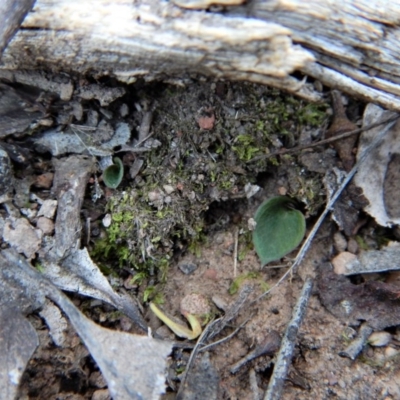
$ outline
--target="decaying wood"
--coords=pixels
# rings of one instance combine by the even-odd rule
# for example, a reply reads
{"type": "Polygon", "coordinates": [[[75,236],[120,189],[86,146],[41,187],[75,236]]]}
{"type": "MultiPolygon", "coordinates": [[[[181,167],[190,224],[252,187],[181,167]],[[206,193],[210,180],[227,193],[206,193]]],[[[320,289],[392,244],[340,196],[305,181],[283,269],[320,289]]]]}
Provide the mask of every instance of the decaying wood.
{"type": "Polygon", "coordinates": [[[315,101],[321,98],[321,94],[301,77],[291,75],[296,71],[315,78],[324,84],[391,109],[400,110],[400,55],[397,50],[400,33],[400,0],[383,3],[379,0],[344,0],[340,2],[288,0],[256,0],[245,2],[241,0],[178,0],[172,1],[141,0],[134,2],[127,0],[39,0],[4,53],[1,68],[18,70],[39,68],[70,72],[89,73],[95,76],[112,75],[125,82],[133,82],[140,76],[147,80],[160,79],[168,81],[182,82],[196,74],[234,80],[245,80],[274,86],[315,101]]]}
{"type": "Polygon", "coordinates": [[[0,58],[3,51],[6,47],[8,43],[17,31],[26,15],[33,6],[35,0],[2,0],[0,3],[0,58]]]}
{"type": "Polygon", "coordinates": [[[332,2],[328,0],[321,1],[315,0],[309,1],[293,0],[289,2],[282,0],[271,1],[257,0],[251,6],[251,15],[266,21],[273,21],[291,30],[293,42],[312,53],[316,61],[304,65],[300,70],[306,74],[319,80],[326,85],[389,108],[398,110],[400,106],[400,97],[398,91],[400,87],[398,41],[400,34],[400,2],[395,0],[389,3],[376,0],[364,0],[332,2]]]}
{"type": "Polygon", "coordinates": [[[94,169],[94,161],[90,158],[83,156],[72,156],[60,160],[54,159],[56,173],[55,173],[53,190],[56,194],[58,199],[58,211],[55,226],[55,242],[53,258],[57,261],[65,257],[72,251],[79,248],[82,228],[80,217],[80,212],[84,196],[84,192],[90,176],[94,169]]]}

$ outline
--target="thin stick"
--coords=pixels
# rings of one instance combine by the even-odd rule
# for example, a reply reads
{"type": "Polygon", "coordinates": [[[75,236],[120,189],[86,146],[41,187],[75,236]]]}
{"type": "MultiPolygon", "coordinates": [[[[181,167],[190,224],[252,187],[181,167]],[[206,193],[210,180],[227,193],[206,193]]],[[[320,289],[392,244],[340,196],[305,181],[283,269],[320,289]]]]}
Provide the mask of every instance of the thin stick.
{"type": "Polygon", "coordinates": [[[239,229],[236,227],[234,235],[234,252],[233,256],[234,260],[233,267],[233,277],[236,278],[237,276],[237,264],[238,246],[238,237],[239,229]]]}
{"type": "Polygon", "coordinates": [[[277,331],[273,330],[267,334],[253,349],[242,358],[230,367],[230,373],[235,374],[245,365],[255,359],[261,356],[269,355],[270,356],[275,354],[279,350],[281,343],[281,339],[277,331]]]}
{"type": "Polygon", "coordinates": [[[139,128],[138,143],[139,144],[146,140],[149,135],[150,128],[153,114],[152,111],[146,111],[144,114],[139,128]]]}
{"type": "Polygon", "coordinates": [[[244,284],[240,291],[238,296],[234,303],[226,312],[223,318],[218,319],[218,323],[213,325],[213,331],[210,332],[208,339],[211,339],[220,333],[230,321],[234,319],[238,314],[241,309],[245,303],[249,295],[253,291],[253,286],[249,284],[244,284]]]}
{"type": "Polygon", "coordinates": [[[297,335],[299,328],[305,316],[307,304],[311,294],[313,283],[312,279],[308,278],[304,284],[300,296],[294,309],[292,318],[288,325],[284,336],[282,340],[281,347],[277,357],[272,376],[269,383],[267,391],[263,400],[279,400],[281,396],[289,367],[290,366],[297,335]]]}
{"type": "Polygon", "coordinates": [[[260,400],[259,388],[258,387],[255,370],[252,367],[249,371],[249,380],[251,389],[253,396],[253,400],[260,400]]]}
{"type": "Polygon", "coordinates": [[[386,133],[390,130],[397,120],[397,118],[386,125],[384,129],[378,134],[372,142],[363,152],[355,165],[343,181],[340,186],[331,198],[320,217],[318,219],[299,251],[295,259],[293,264],[278,281],[274,286],[254,300],[252,304],[256,302],[280,285],[280,284],[302,261],[309,248],[314,237],[326,216],[331,210],[334,204],[352,178],[371,151],[376,147],[386,133]]]}
{"type": "MultiPolygon", "coordinates": [[[[134,148],[134,150],[135,148],[138,153],[140,148],[139,149],[139,145],[146,141],[151,137],[153,136],[154,132],[151,132],[150,134],[145,137],[141,140],[136,143],[134,148]]],[[[143,148],[143,151],[147,151],[149,150],[145,150],[148,148],[143,148]]]]}
{"type": "Polygon", "coordinates": [[[204,346],[198,350],[200,352],[208,350],[213,347],[222,343],[232,338],[239,330],[245,326],[250,319],[251,318],[248,318],[238,327],[230,334],[227,336],[223,338],[211,343],[204,346]]]}
{"type": "Polygon", "coordinates": [[[183,392],[186,385],[186,382],[188,374],[194,359],[196,356],[199,350],[200,345],[206,340],[213,327],[222,319],[220,318],[218,319],[213,321],[208,324],[206,328],[202,333],[197,341],[195,346],[190,356],[182,379],[181,380],[181,384],[178,391],[177,396],[179,399],[179,395],[183,392]]]}
{"type": "Polygon", "coordinates": [[[87,241],[86,243],[88,247],[90,243],[91,233],[91,219],[89,216],[86,220],[87,236],[87,241]]]}
{"type": "Polygon", "coordinates": [[[385,120],[377,122],[361,128],[335,136],[331,138],[322,140],[306,145],[297,146],[297,147],[289,149],[285,149],[275,152],[268,154],[257,156],[252,159],[247,162],[249,163],[254,162],[263,159],[265,159],[276,156],[294,153],[305,149],[312,148],[331,143],[332,142],[343,139],[348,137],[362,132],[367,131],[381,125],[389,123],[395,121],[400,117],[397,113],[396,115],[389,118],[385,120]]]}

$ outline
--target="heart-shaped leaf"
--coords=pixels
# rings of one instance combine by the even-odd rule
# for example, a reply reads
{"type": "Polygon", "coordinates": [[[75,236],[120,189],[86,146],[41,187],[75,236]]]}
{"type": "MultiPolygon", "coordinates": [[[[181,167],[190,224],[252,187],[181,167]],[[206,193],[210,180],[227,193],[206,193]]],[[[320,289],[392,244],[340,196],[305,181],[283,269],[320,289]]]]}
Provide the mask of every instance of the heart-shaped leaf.
{"type": "Polygon", "coordinates": [[[294,201],[288,197],[284,196],[277,196],[266,201],[259,207],[255,215],[256,227],[253,233],[253,242],[257,253],[261,260],[263,266],[272,261],[278,260],[290,252],[298,246],[304,237],[305,231],[305,220],[304,216],[300,211],[293,209],[294,201]]]}
{"type": "Polygon", "coordinates": [[[123,177],[124,169],[123,164],[120,158],[116,157],[115,156],[114,160],[114,164],[111,165],[104,170],[103,175],[103,179],[106,186],[113,189],[117,188],[121,182],[123,177]]]}

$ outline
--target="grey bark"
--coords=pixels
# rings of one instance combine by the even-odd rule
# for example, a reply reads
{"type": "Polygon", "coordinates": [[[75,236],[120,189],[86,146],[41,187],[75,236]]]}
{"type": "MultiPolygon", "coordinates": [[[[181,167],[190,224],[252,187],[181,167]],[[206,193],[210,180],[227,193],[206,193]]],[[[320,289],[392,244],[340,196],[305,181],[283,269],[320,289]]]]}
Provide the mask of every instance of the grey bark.
{"type": "Polygon", "coordinates": [[[275,86],[316,102],[322,96],[307,80],[291,75],[296,71],[315,78],[324,84],[391,109],[400,110],[400,83],[398,41],[400,34],[400,0],[383,3],[379,0],[345,0],[338,2],[313,0],[305,2],[300,0],[251,0],[246,3],[241,0],[178,0],[172,1],[141,0],[134,2],[126,0],[38,0],[4,54],[0,68],[17,70],[41,68],[91,74],[97,76],[110,75],[129,83],[141,76],[147,80],[160,79],[181,83],[195,74],[234,80],[245,80],[275,86]]]}
{"type": "Polygon", "coordinates": [[[3,51],[7,45],[19,28],[22,22],[26,15],[33,6],[35,0],[3,0],[0,3],[0,58],[3,51]]]}

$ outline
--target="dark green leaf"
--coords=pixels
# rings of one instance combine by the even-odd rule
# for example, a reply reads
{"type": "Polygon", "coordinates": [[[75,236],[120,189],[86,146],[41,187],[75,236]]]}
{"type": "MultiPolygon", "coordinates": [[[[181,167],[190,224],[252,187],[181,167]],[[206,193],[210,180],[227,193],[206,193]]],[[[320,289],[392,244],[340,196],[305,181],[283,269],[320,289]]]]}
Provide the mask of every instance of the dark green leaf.
{"type": "Polygon", "coordinates": [[[106,186],[113,189],[117,188],[121,182],[123,177],[124,172],[124,168],[121,159],[115,156],[114,160],[114,164],[106,168],[103,173],[103,179],[106,186]]]}
{"type": "Polygon", "coordinates": [[[256,227],[253,233],[253,242],[257,253],[261,260],[263,266],[272,261],[278,260],[283,257],[297,247],[303,239],[305,232],[305,219],[303,215],[300,211],[293,209],[293,200],[288,197],[282,196],[278,196],[265,201],[258,209],[255,215],[256,227]]]}

